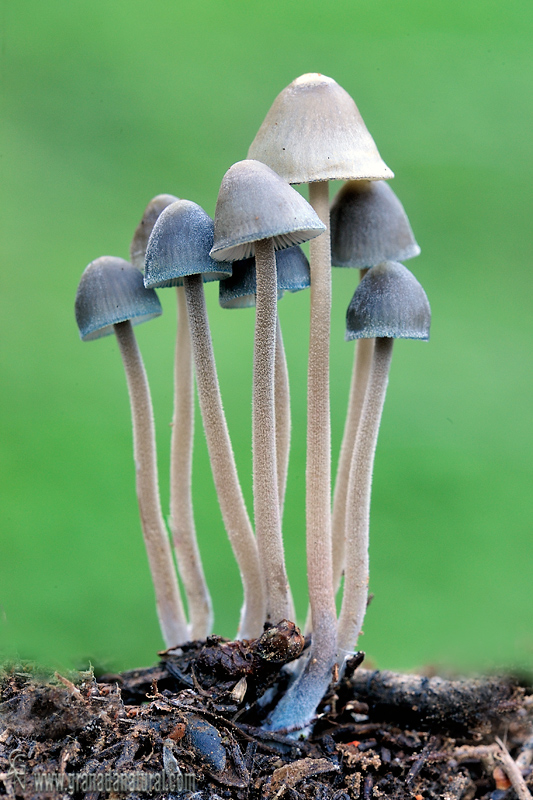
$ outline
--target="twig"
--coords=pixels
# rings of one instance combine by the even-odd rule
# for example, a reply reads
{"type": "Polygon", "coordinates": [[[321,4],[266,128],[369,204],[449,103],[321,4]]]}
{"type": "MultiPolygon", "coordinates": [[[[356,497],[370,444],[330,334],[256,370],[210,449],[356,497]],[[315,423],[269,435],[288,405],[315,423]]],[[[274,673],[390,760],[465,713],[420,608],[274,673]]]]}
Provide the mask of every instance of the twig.
{"type": "Polygon", "coordinates": [[[453,752],[453,758],[459,762],[459,763],[465,760],[477,759],[481,761],[492,760],[499,750],[498,746],[495,743],[490,745],[464,745],[456,748],[453,752]]]}
{"type": "Polygon", "coordinates": [[[55,674],[56,679],[62,683],[69,691],[71,695],[79,699],[82,699],[82,694],[78,688],[68,679],[61,675],[57,671],[53,674],[55,674]]]}
{"type": "Polygon", "coordinates": [[[410,787],[428,759],[431,753],[431,751],[435,749],[437,742],[436,737],[432,737],[430,741],[424,747],[410,770],[406,779],[406,786],[410,787]]]}
{"type": "Polygon", "coordinates": [[[376,711],[385,711],[393,716],[406,715],[422,720],[453,728],[473,728],[489,720],[492,724],[502,717],[513,715],[521,705],[522,698],[520,689],[498,680],[446,680],[439,677],[429,678],[417,675],[402,675],[387,671],[374,671],[358,669],[349,680],[357,699],[366,702],[376,711]]]}
{"type": "Polygon", "coordinates": [[[499,737],[494,737],[501,751],[495,755],[500,760],[511,783],[519,799],[520,800],[533,800],[532,796],[527,786],[519,768],[502,741],[499,737]]]}

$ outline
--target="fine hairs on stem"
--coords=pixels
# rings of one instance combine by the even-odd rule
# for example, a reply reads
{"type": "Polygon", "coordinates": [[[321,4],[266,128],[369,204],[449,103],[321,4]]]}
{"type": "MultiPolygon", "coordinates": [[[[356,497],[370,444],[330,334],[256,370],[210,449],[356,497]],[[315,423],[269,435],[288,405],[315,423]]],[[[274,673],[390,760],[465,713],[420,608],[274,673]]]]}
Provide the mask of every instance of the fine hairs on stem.
{"type": "Polygon", "coordinates": [[[292,605],[285,568],[281,528],[281,521],[276,450],[275,401],[275,374],[277,311],[277,294],[276,263],[273,239],[255,241],[256,275],[257,287],[254,350],[252,416],[252,439],[254,490],[254,513],[257,539],[261,560],[274,566],[265,574],[268,600],[267,620],[275,624],[291,616],[292,605]]]}
{"type": "Polygon", "coordinates": [[[356,344],[348,407],[335,484],[332,517],[332,540],[333,582],[335,593],[339,588],[345,564],[345,539],[347,502],[349,495],[349,489],[350,467],[369,376],[372,362],[374,339],[359,339],[356,344]]]}
{"type": "Polygon", "coordinates": [[[289,376],[282,333],[279,318],[277,314],[276,328],[275,375],[275,427],[278,493],[280,516],[282,520],[285,499],[289,461],[291,429],[290,393],[289,376]]]}
{"type": "Polygon", "coordinates": [[[324,229],[324,225],[303,198],[265,164],[254,160],[244,160],[233,165],[224,176],[217,200],[214,244],[211,254],[216,259],[234,261],[256,254],[256,325],[254,343],[253,430],[254,507],[257,540],[266,587],[267,621],[275,624],[294,612],[285,566],[281,529],[280,506],[277,478],[276,443],[274,401],[274,373],[277,315],[277,289],[275,251],[317,237],[324,229]]]}
{"type": "Polygon", "coordinates": [[[174,409],[171,440],[170,487],[170,525],[180,572],[187,597],[192,639],[204,639],[211,631],[213,620],[212,604],[203,569],[196,537],[191,487],[194,428],[194,375],[192,351],[184,286],[176,286],[178,318],[175,354],[174,384],[174,409]]]}
{"type": "MultiPolygon", "coordinates": [[[[176,559],[186,594],[190,621],[190,638],[205,638],[211,630],[213,618],[211,601],[204,574],[196,537],[192,500],[192,458],[194,427],[194,379],[189,331],[183,288],[177,285],[178,320],[174,367],[174,407],[170,454],[170,526],[176,559]]],[[[165,209],[179,201],[174,195],[161,194],[154,197],[147,205],[130,244],[130,257],[132,264],[142,271],[145,269],[146,251],[154,228],[165,209]]],[[[172,276],[167,273],[163,277],[163,285],[173,285],[172,276]]],[[[152,275],[153,284],[160,285],[160,280],[152,275]]],[[[149,271],[154,266],[150,262],[149,271]]],[[[170,270],[176,266],[171,264],[170,270]]]]}
{"type": "Polygon", "coordinates": [[[187,307],[196,372],[199,399],[215,485],[225,526],[239,566],[243,583],[244,600],[238,636],[245,639],[260,635],[265,617],[264,585],[257,547],[245,505],[238,477],[220,394],[201,275],[194,275],[184,277],[187,307]]]}
{"type": "MultiPolygon", "coordinates": [[[[194,376],[192,350],[183,279],[185,274],[201,274],[204,280],[217,280],[230,274],[230,270],[214,263],[209,257],[213,234],[213,221],[200,206],[190,201],[176,199],[166,206],[154,221],[146,245],[144,282],[146,287],[156,288],[176,287],[178,312],[178,321],[174,365],[174,407],[171,444],[170,522],[178,565],[187,597],[191,627],[191,635],[195,638],[204,638],[211,632],[212,620],[211,600],[206,583],[197,542],[192,503],[192,463],[194,420],[194,376]]],[[[148,230],[143,229],[144,239],[148,230]]]]}
{"type": "Polygon", "coordinates": [[[132,414],[137,493],[141,520],[147,552],[156,591],[156,604],[165,642],[170,647],[188,640],[188,630],[181,601],[166,528],[162,515],[159,494],[155,445],[155,435],[152,405],[145,371],[130,321],[125,321],[114,326],[127,378],[132,414]]]}
{"type": "Polygon", "coordinates": [[[346,505],[345,576],[345,589],[338,627],[338,660],[342,667],[347,656],[351,654],[360,634],[367,604],[368,586],[368,554],[371,487],[375,453],[379,429],[386,392],[394,338],[380,338],[375,340],[369,378],[351,462],[346,505]]]}
{"type": "Polygon", "coordinates": [[[115,334],[120,349],[128,383],[133,428],[136,486],[142,529],[156,596],[156,604],[162,635],[167,647],[173,647],[188,641],[188,628],[183,609],[168,537],[160,506],[153,411],[147,377],[132,327],[132,321],[137,324],[161,315],[161,306],[155,292],[144,287],[141,272],[129,263],[120,258],[104,256],[90,263],[82,275],[76,295],[75,308],[76,319],[82,340],[87,341],[115,334]]]}
{"type": "MultiPolygon", "coordinates": [[[[280,509],[280,516],[282,519],[287,479],[290,446],[291,420],[289,376],[280,322],[278,313],[276,321],[276,346],[274,372],[275,438],[278,490],[280,509]]],[[[233,264],[233,274],[220,282],[219,301],[221,306],[228,309],[249,308],[256,306],[257,287],[255,258],[251,257],[233,264]]],[[[294,293],[310,287],[309,263],[301,248],[296,245],[276,252],[276,265],[278,300],[286,293],[294,293]]]]}

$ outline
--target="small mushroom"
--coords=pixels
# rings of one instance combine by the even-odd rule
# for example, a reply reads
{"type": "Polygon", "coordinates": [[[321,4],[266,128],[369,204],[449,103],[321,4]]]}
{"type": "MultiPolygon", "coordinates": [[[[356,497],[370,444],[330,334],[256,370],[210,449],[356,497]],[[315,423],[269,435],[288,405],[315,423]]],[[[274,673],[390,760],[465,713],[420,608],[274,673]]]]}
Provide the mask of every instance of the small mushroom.
{"type": "Polygon", "coordinates": [[[294,614],[285,567],[281,529],[279,494],[277,480],[274,385],[277,317],[277,281],[275,251],[316,237],[324,230],[324,226],[307,202],[268,166],[252,159],[235,163],[224,176],[218,196],[215,217],[215,238],[211,254],[215,259],[235,261],[255,254],[257,283],[252,406],[254,510],[257,541],[265,578],[267,598],[267,621],[275,623],[294,614]]]}
{"type": "MultiPolygon", "coordinates": [[[[386,181],[348,181],[339,191],[331,204],[331,256],[333,266],[359,268],[361,279],[369,268],[387,260],[400,261],[417,256],[421,251],[415,239],[408,218],[400,201],[386,181]]],[[[332,537],[333,583],[335,591],[339,589],[344,563],[344,544],[347,494],[350,466],[372,359],[374,340],[365,338],[357,341],[355,352],[347,414],[336,475],[332,515],[332,537]]]]}
{"type": "Polygon", "coordinates": [[[173,647],[188,640],[188,629],[182,605],[167,532],[162,515],[159,495],[153,411],[146,373],[133,331],[132,326],[156,317],[163,312],[155,291],[145,289],[140,271],[121,258],[104,256],[90,263],[83,273],[76,295],[75,314],[82,340],[87,341],[115,333],[126,372],[132,413],[136,485],[142,528],[155,590],[157,609],[163,638],[167,647],[173,647]]]}
{"type": "MultiPolygon", "coordinates": [[[[184,464],[192,451],[192,386],[185,409],[185,398],[180,399],[180,359],[183,355],[180,343],[192,347],[200,405],[215,485],[223,519],[241,574],[244,598],[238,635],[243,638],[254,638],[260,634],[264,620],[264,596],[258,551],[239,481],[221,398],[205,301],[203,284],[204,280],[226,277],[231,274],[231,265],[215,262],[209,255],[213,242],[213,221],[199,205],[187,200],[179,200],[166,208],[155,225],[147,247],[145,274],[145,286],[177,286],[180,325],[188,321],[187,330],[179,330],[176,352],[176,404],[173,446],[172,510],[173,526],[179,535],[178,550],[187,535],[190,570],[184,564],[183,575],[192,612],[199,589],[197,582],[199,555],[195,555],[193,564],[191,547],[193,527],[189,490],[186,496],[184,483],[190,482],[190,463],[184,464]],[[180,446],[179,439],[189,441],[186,447],[180,446]],[[184,508],[189,508],[189,522],[184,514],[184,508]]],[[[199,623],[205,626],[206,618],[199,613],[199,623]]],[[[206,589],[202,593],[205,603],[206,589]]]]}
{"type": "MultiPolygon", "coordinates": [[[[211,631],[213,616],[211,599],[207,586],[197,543],[192,502],[192,460],[194,429],[194,380],[192,355],[188,322],[183,288],[177,288],[178,320],[174,369],[174,408],[172,426],[170,468],[170,525],[178,566],[186,592],[190,619],[191,635],[193,639],[205,638],[211,631]]],[[[130,246],[130,255],[133,265],[144,271],[147,245],[153,229],[162,212],[179,199],[166,193],[156,196],[149,202],[137,227],[130,246]]]]}
{"type": "MultiPolygon", "coordinates": [[[[277,473],[280,514],[283,518],[283,512],[289,459],[291,422],[289,377],[281,328],[278,314],[277,319],[275,365],[275,426],[277,473]]],[[[224,308],[234,308],[255,307],[256,299],[256,283],[255,258],[250,258],[242,261],[234,262],[232,276],[221,281],[219,287],[219,303],[224,308]]],[[[294,292],[310,287],[309,265],[307,258],[299,246],[295,246],[276,252],[278,301],[285,291],[294,292]]]]}
{"type": "Polygon", "coordinates": [[[399,263],[387,261],[370,269],[358,285],[347,312],[347,339],[375,338],[375,343],[371,368],[351,463],[346,511],[345,572],[343,600],[338,626],[338,658],[341,665],[352,652],[360,634],[367,603],[368,581],[368,542],[371,486],[374,459],[379,428],[386,391],[393,344],[395,338],[428,339],[431,317],[430,307],[424,290],[409,270],[399,263]]]}

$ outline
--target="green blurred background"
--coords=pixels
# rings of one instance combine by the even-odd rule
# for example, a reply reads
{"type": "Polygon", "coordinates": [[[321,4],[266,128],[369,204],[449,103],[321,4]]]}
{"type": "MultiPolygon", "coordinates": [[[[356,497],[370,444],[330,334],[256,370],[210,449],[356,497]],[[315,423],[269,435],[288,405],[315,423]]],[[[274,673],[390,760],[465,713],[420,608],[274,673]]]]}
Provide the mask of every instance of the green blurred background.
{"type": "MultiPolygon", "coordinates": [[[[431,343],[400,342],[396,348],[376,461],[371,528],[371,589],[375,595],[360,644],[379,667],[408,669],[433,663],[459,669],[533,668],[531,348],[531,28],[533,9],[530,0],[364,0],[312,1],[128,0],[26,0],[2,6],[0,73],[3,101],[0,160],[3,285],[1,296],[1,429],[0,652],[61,668],[92,662],[108,670],[150,664],[161,644],[136,507],[128,397],[115,340],[80,344],[72,310],[76,287],[85,264],[103,253],[127,257],[130,238],[149,198],[164,191],[197,201],[213,215],[220,180],[230,164],[245,157],[250,142],[277,93],[299,74],[315,70],[333,77],[353,96],[386,162],[397,173],[392,185],[409,214],[423,254],[409,263],[430,297],[434,318],[431,343]]],[[[293,444],[285,521],[287,562],[301,620],[306,610],[304,547],[305,394],[308,297],[301,293],[280,303],[293,393],[293,444]]],[[[222,391],[246,497],[251,508],[250,412],[253,311],[220,311],[213,284],[207,290],[222,391]]],[[[198,417],[194,472],[196,522],[216,614],[216,633],[235,634],[241,599],[239,579],[221,523],[198,417]]],[[[164,317],[137,329],[152,387],[157,426],[162,500],[167,508],[175,295],[161,290],[164,317]]],[[[354,344],[343,341],[344,314],[357,280],[352,270],[335,270],[332,365],[333,453],[336,460],[342,432],[354,344]]]]}

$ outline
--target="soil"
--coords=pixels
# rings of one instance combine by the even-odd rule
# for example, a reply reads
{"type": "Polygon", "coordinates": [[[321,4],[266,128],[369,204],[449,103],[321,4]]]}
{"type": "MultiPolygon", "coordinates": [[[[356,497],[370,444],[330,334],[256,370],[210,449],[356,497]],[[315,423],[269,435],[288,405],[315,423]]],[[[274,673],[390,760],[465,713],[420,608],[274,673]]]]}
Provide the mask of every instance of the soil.
{"type": "Polygon", "coordinates": [[[289,623],[271,629],[254,642],[230,642],[217,637],[187,644],[177,652],[163,652],[158,666],[111,675],[78,674],[75,680],[57,674],[45,681],[26,669],[4,669],[0,684],[0,797],[42,800],[61,797],[89,800],[104,798],[173,798],[262,800],[366,800],[373,798],[468,800],[511,800],[530,797],[533,786],[533,695],[531,689],[512,680],[456,681],[367,670],[362,667],[363,653],[352,659],[342,680],[331,686],[319,709],[311,734],[305,739],[296,732],[266,733],[260,726],[286,687],[289,677],[283,665],[298,656],[304,643],[297,629],[289,623]]]}

